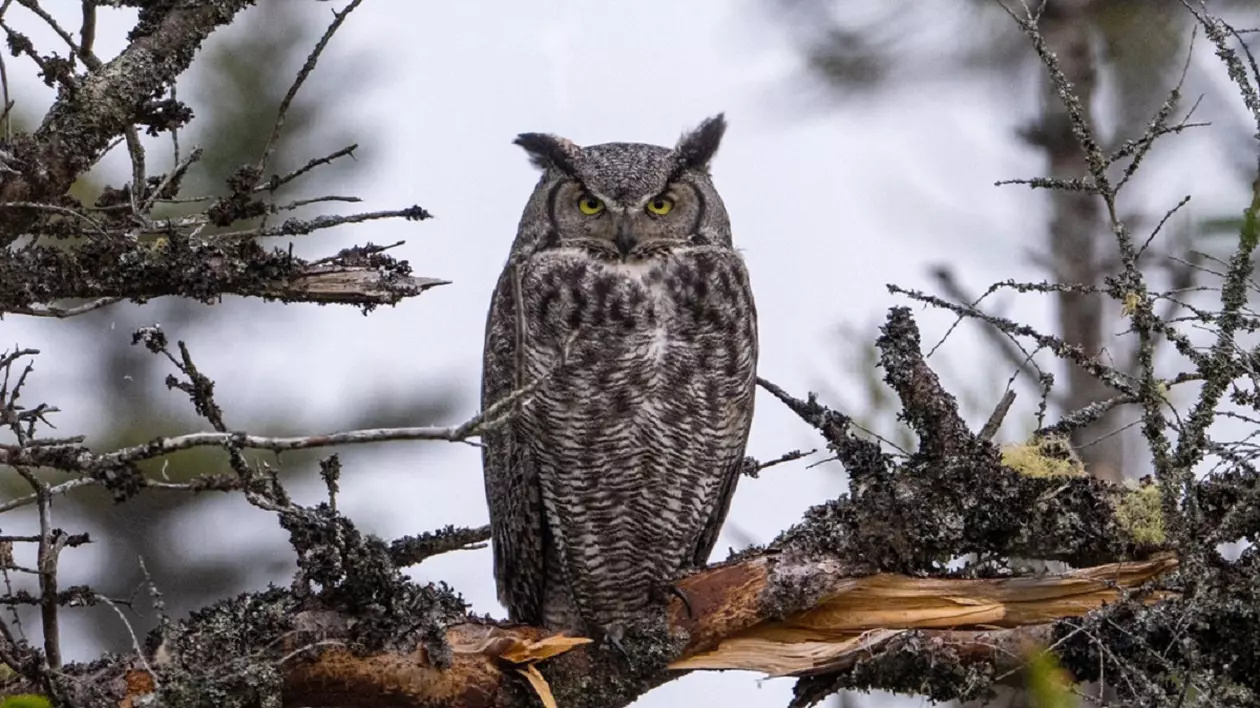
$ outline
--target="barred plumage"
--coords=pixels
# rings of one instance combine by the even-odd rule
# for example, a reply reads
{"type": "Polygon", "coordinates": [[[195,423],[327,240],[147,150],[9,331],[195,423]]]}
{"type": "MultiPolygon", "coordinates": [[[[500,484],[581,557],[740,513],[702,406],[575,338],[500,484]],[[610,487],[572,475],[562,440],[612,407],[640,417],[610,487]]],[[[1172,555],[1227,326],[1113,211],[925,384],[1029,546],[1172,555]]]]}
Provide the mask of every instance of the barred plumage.
{"type": "Polygon", "coordinates": [[[482,397],[484,408],[544,376],[543,382],[520,402],[509,423],[485,434],[483,456],[499,596],[513,620],[591,635],[622,632],[661,602],[663,589],[685,571],[704,564],[715,543],[739,477],[752,414],[757,353],[756,312],[743,262],[732,246],[728,217],[707,171],[726,124],[719,115],[683,137],[674,149],[642,144],[613,143],[582,148],[555,136],[526,134],[517,139],[543,171],[494,294],[487,323],[482,397]]]}

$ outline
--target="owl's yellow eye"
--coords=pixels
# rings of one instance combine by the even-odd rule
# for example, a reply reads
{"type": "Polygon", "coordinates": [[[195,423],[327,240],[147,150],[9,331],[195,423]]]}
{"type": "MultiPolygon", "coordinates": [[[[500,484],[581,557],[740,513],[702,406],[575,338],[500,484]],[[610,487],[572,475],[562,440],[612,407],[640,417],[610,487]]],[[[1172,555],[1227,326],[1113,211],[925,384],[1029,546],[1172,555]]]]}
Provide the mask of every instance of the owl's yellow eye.
{"type": "Polygon", "coordinates": [[[674,205],[673,200],[663,197],[656,197],[647,203],[647,208],[649,212],[658,215],[664,215],[669,213],[672,209],[674,205]]]}
{"type": "Polygon", "coordinates": [[[604,209],[604,204],[598,199],[588,194],[583,194],[578,200],[578,208],[583,214],[592,216],[601,213],[604,209]]]}

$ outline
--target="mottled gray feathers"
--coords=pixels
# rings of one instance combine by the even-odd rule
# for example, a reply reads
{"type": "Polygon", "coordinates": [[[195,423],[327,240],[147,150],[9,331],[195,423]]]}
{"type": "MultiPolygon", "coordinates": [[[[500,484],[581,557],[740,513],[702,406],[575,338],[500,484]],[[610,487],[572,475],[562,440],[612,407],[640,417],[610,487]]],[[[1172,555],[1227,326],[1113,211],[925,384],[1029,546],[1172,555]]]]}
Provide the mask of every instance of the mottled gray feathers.
{"type": "Polygon", "coordinates": [[[686,170],[707,171],[709,164],[716,152],[726,129],[725,115],[720,113],[703,122],[694,130],[681,137],[674,151],[679,172],[686,170]]]}
{"type": "Polygon", "coordinates": [[[584,187],[606,198],[621,202],[629,202],[638,197],[655,195],[665,189],[675,165],[672,150],[658,146],[636,143],[605,143],[584,148],[574,178],[580,181],[584,187]]]}
{"type": "Polygon", "coordinates": [[[530,156],[531,164],[540,169],[554,168],[571,177],[576,175],[576,170],[574,164],[574,158],[578,148],[571,142],[553,135],[541,133],[521,133],[513,142],[527,151],[530,156]]]}
{"type": "Polygon", "coordinates": [[[707,170],[726,126],[720,114],[683,136],[674,149],[635,143],[612,143],[583,147],[556,136],[526,132],[515,140],[545,172],[528,201],[509,258],[496,286],[487,320],[482,393],[483,409],[541,378],[538,388],[520,401],[507,423],[485,433],[482,447],[499,597],[513,620],[591,636],[619,633],[661,613],[668,584],[708,561],[738,482],[752,414],[758,346],[756,309],[743,261],[732,245],[728,217],[707,170]],[[607,209],[591,209],[584,196],[588,191],[609,202],[607,209]],[[666,194],[670,209],[649,211],[666,194]]]}
{"type": "Polygon", "coordinates": [[[697,128],[682,135],[673,150],[654,145],[638,143],[609,143],[582,148],[567,139],[544,133],[521,133],[513,142],[527,151],[534,166],[543,170],[554,169],[566,176],[588,184],[589,188],[600,191],[596,184],[602,181],[620,182],[609,190],[623,196],[646,186],[626,183],[636,177],[645,178],[659,190],[666,184],[677,180],[686,170],[707,173],[709,165],[719,147],[727,125],[723,113],[704,120],[697,128]],[[621,180],[608,180],[611,174],[620,174],[621,180]]]}

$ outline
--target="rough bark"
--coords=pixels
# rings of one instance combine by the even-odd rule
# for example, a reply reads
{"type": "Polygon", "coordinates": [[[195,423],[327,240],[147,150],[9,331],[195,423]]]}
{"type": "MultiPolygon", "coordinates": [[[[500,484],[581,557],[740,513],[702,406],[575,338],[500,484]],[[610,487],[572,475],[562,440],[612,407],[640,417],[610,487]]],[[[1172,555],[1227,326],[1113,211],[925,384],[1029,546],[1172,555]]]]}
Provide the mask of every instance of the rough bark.
{"type": "MultiPolygon", "coordinates": [[[[74,181],[98,161],[112,142],[137,123],[138,119],[153,112],[155,102],[190,65],[203,41],[216,29],[230,24],[240,11],[253,4],[253,0],[195,0],[180,2],[148,2],[129,38],[131,43],[118,57],[98,68],[61,84],[58,97],[33,135],[19,136],[6,146],[8,153],[0,185],[0,203],[23,202],[59,202],[74,181]]],[[[11,243],[34,221],[34,214],[0,208],[0,247],[11,243]]]]}

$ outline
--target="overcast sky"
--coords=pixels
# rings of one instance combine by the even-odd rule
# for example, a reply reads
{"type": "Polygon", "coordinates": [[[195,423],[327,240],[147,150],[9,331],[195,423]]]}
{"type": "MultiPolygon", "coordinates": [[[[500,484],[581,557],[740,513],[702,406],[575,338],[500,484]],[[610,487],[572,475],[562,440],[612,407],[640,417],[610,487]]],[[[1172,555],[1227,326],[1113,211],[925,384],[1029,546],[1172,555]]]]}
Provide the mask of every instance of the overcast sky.
{"type": "MultiPolygon", "coordinates": [[[[580,143],[635,141],[668,144],[707,116],[725,111],[730,126],[712,170],[753,279],[761,327],[760,373],[798,395],[824,388],[835,402],[858,401],[868,376],[842,368],[837,324],[874,324],[896,300],[886,292],[885,283],[930,289],[929,266],[950,263],[974,291],[1003,278],[1042,279],[1025,257],[1041,238],[1047,213],[1044,193],[993,185],[995,180],[1040,174],[1040,157],[1013,133],[1036,112],[1034,74],[1023,91],[981,82],[933,82],[850,100],[816,101],[791,36],[757,1],[586,3],[568,1],[419,3],[371,0],[351,16],[324,56],[330,64],[353,53],[377,66],[338,111],[340,120],[378,137],[353,186],[365,211],[421,204],[437,216],[432,222],[379,222],[340,229],[313,241],[329,251],[353,243],[407,241],[397,252],[420,273],[454,283],[365,318],[354,310],[272,304],[260,320],[187,337],[202,369],[218,381],[219,399],[238,421],[281,414],[295,429],[327,418],[374,378],[409,388],[453,387],[461,396],[456,419],[415,423],[457,423],[476,413],[482,336],[488,299],[537,174],[511,139],[523,131],[555,132],[580,143]]],[[[365,530],[390,538],[450,524],[475,526],[487,522],[478,451],[469,446],[417,442],[344,450],[341,509],[365,530]]],[[[727,523],[760,543],[770,540],[809,507],[843,490],[843,472],[833,463],[810,469],[798,462],[741,482],[727,523]]],[[[49,389],[92,352],[70,350],[56,323],[12,318],[0,323],[4,341],[43,348],[40,372],[46,397],[62,405],[62,430],[79,431],[100,413],[70,405],[81,392],[49,389]]],[[[221,539],[204,552],[228,554],[247,544],[286,545],[271,515],[234,500],[208,499],[172,531],[221,539]]],[[[651,693],[636,706],[670,706],[704,696],[708,704],[784,706],[792,680],[759,681],[753,674],[691,675],[651,693]]],[[[488,549],[442,556],[413,571],[422,579],[447,579],[479,611],[498,615],[488,549]]],[[[1231,196],[1207,148],[1152,184],[1139,208],[1167,209],[1184,193],[1231,196]]],[[[748,453],[763,459],[820,443],[806,426],[766,396],[760,397],[748,453]]],[[[988,364],[974,331],[963,327],[942,352],[955,383],[1000,389],[1009,374],[988,364]]],[[[101,22],[100,54],[118,52],[133,14],[109,11],[101,22]]],[[[1049,323],[1048,300],[1006,300],[1008,315],[1037,326],[1049,323]]],[[[916,308],[928,342],[935,341],[951,320],[916,308]]],[[[335,3],[276,0],[323,18],[335,3]]],[[[724,532],[716,556],[743,541],[724,532]]],[[[313,485],[299,491],[300,501],[315,501],[321,492],[313,485]]],[[[18,79],[32,97],[46,96],[29,80],[18,79]]],[[[311,145],[312,157],[341,145],[311,145]]],[[[1201,53],[1202,66],[1215,71],[1210,53],[1201,53]]],[[[259,573],[254,582],[288,580],[259,573]]],[[[90,564],[90,549],[72,558],[90,564]]]]}

